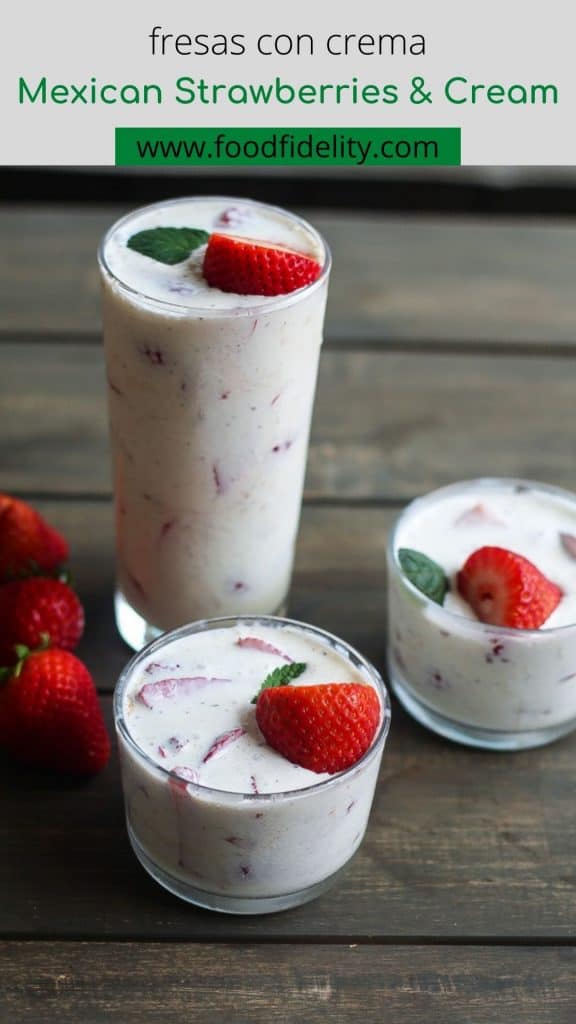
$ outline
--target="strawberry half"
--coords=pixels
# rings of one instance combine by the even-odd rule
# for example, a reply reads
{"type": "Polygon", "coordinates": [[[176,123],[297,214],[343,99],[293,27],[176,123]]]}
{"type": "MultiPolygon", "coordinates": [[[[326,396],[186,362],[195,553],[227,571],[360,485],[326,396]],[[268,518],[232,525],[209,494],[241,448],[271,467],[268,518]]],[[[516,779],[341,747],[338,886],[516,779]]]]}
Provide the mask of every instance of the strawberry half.
{"type": "Polygon", "coordinates": [[[0,685],[0,744],[11,756],[25,763],[76,775],[90,775],[102,770],[110,755],[110,744],[93,680],[84,664],[71,653],[56,648],[29,653],[22,650],[23,658],[0,685]]]}
{"type": "Polygon", "coordinates": [[[11,665],[17,660],[16,645],[24,645],[31,649],[39,647],[46,636],[51,646],[71,650],[77,646],[84,627],[84,614],[82,606],[76,594],[67,584],[56,579],[33,576],[27,579],[11,581],[0,587],[0,665],[11,665]]]}
{"type": "Polygon", "coordinates": [[[215,233],[210,236],[204,258],[203,273],[209,285],[226,292],[271,296],[292,292],[314,282],[321,274],[321,266],[316,260],[300,252],[281,246],[274,246],[253,239],[215,233]]]}
{"type": "Polygon", "coordinates": [[[37,511],[25,502],[5,494],[0,494],[0,581],[16,576],[29,574],[39,569],[45,572],[51,572],[66,561],[69,552],[67,543],[63,537],[43,519],[37,511]]]}
{"type": "Polygon", "coordinates": [[[351,767],[366,753],[372,743],[380,718],[380,703],[376,692],[371,686],[357,683],[329,683],[309,686],[289,685],[264,689],[259,693],[256,706],[256,720],[268,744],[292,762],[317,773],[336,773],[351,767]]]}
{"type": "Polygon", "coordinates": [[[532,562],[517,553],[495,546],[485,546],[471,554],[457,576],[458,591],[470,605],[480,620],[488,624],[520,629],[538,629],[550,616],[562,599],[562,590],[545,576],[540,571],[532,562]]]}

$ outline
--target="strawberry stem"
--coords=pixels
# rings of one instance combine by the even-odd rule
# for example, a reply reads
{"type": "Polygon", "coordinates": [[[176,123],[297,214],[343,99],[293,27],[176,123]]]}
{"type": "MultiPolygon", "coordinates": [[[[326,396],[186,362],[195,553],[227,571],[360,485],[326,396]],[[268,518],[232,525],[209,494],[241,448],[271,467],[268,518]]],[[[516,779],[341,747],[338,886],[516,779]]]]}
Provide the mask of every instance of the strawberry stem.
{"type": "Polygon", "coordinates": [[[15,644],[14,649],[17,659],[16,665],[9,667],[0,667],[0,684],[6,681],[10,678],[18,678],[27,659],[30,655],[42,652],[50,647],[50,637],[48,633],[42,633],[40,643],[37,647],[32,650],[27,646],[22,644],[15,644]]]}

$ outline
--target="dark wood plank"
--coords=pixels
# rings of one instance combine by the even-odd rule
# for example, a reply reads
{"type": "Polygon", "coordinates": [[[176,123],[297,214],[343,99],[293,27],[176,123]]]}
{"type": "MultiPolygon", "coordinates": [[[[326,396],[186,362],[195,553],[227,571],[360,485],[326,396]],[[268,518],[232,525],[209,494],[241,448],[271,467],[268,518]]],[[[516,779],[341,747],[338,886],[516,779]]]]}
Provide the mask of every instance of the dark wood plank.
{"type": "MultiPolygon", "coordinates": [[[[314,903],[276,916],[240,918],[193,909],[159,888],[136,862],[126,836],[116,756],[100,776],[83,784],[1,764],[0,862],[2,881],[0,928],[1,937],[225,941],[303,939],[331,939],[349,942],[372,940],[443,940],[576,941],[576,879],[573,854],[576,817],[573,782],[576,734],[547,748],[510,756],[469,752],[422,730],[394,705],[391,731],[367,834],[362,847],[335,888],[314,903]]],[[[103,697],[103,707],[110,723],[111,698],[103,697]]]]}
{"type": "Polygon", "coordinates": [[[488,1024],[507,1019],[534,1024],[572,1024],[576,1010],[574,982],[576,955],[573,949],[535,948],[381,948],[370,946],[325,946],[298,948],[291,946],[196,946],[173,944],[4,943],[0,945],[0,971],[3,981],[2,1002],[6,1021],[16,1024],[42,1024],[56,1019],[62,1024],[103,1024],[109,1022],[159,1024],[184,1020],[189,1024],[326,1024],[351,1024],[361,1019],[389,1024],[459,1024],[465,1021],[488,1024]]]}
{"type": "MultiPolygon", "coordinates": [[[[194,194],[215,195],[242,195],[289,208],[322,206],[335,210],[360,210],[376,212],[447,215],[451,218],[465,216],[541,218],[573,216],[576,212],[576,201],[571,167],[386,167],[323,167],[321,171],[304,167],[241,167],[233,168],[195,167],[193,173],[194,194]]],[[[62,208],[84,203],[105,205],[129,203],[132,207],[179,196],[189,188],[190,169],[185,167],[124,167],[120,173],[113,167],[17,167],[0,168],[0,193],[7,201],[39,205],[54,204],[62,208]]]]}
{"type": "MultiPolygon", "coordinates": [[[[426,339],[474,343],[479,339],[503,339],[510,344],[576,340],[576,312],[573,301],[572,269],[576,256],[576,227],[566,224],[497,220],[393,217],[372,212],[351,214],[306,210],[304,214],[324,232],[334,252],[334,269],[326,332],[333,338],[376,341],[426,339]]],[[[9,254],[0,281],[0,302],[3,329],[57,333],[65,331],[95,332],[99,323],[99,300],[95,256],[97,244],[104,231],[127,207],[5,207],[0,208],[0,235],[9,254]],[[30,296],[30,281],[34,288],[34,302],[30,296]]]]}
{"type": "MultiPolygon", "coordinates": [[[[572,358],[521,358],[452,354],[326,351],[322,359],[306,487],[308,498],[347,499],[405,499],[446,482],[478,475],[519,475],[573,487],[576,481],[572,424],[574,404],[573,363],[572,358]]],[[[108,494],[110,490],[102,351],[90,345],[0,345],[3,393],[0,398],[0,486],[7,490],[108,494]]]]}

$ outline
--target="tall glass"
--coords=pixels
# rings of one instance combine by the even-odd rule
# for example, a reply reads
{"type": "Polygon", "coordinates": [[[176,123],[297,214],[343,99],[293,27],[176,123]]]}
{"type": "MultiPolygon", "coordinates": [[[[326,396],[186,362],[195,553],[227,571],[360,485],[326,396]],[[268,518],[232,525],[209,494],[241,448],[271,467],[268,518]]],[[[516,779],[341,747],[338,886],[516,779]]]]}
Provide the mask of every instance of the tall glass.
{"type": "MultiPolygon", "coordinates": [[[[169,202],[132,213],[112,226],[99,248],[116,518],[117,575],[116,618],[120,634],[136,650],[163,631],[197,619],[221,615],[281,613],[286,607],[299,520],[330,267],[330,253],[318,233],[304,221],[276,208],[243,200],[198,198],[169,202]],[[322,254],[320,278],[304,289],[270,298],[227,298],[228,306],[205,306],[202,295],[174,287],[174,302],[152,297],[110,268],[109,249],[119,235],[138,231],[143,214],[177,223],[180,203],[201,211],[209,203],[251,211],[263,221],[268,217],[310,239],[322,254]]],[[[149,260],[151,274],[160,266],[149,260]]]]}

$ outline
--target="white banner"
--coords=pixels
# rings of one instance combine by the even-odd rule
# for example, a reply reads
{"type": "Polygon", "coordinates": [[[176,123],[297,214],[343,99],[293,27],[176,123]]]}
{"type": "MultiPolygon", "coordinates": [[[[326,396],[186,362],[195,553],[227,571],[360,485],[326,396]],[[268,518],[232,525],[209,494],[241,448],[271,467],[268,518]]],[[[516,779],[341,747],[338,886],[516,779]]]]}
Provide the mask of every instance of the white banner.
{"type": "Polygon", "coordinates": [[[455,0],[376,3],[358,0],[338,12],[333,4],[298,1],[271,5],[268,0],[187,4],[173,0],[101,0],[96,4],[54,0],[49,4],[10,4],[4,15],[0,89],[2,116],[0,163],[16,165],[110,165],[115,163],[115,128],[274,127],[461,128],[462,164],[483,165],[576,164],[576,133],[572,130],[575,92],[571,4],[565,0],[551,0],[542,8],[522,0],[486,0],[477,4],[455,0]]]}

